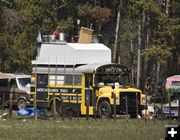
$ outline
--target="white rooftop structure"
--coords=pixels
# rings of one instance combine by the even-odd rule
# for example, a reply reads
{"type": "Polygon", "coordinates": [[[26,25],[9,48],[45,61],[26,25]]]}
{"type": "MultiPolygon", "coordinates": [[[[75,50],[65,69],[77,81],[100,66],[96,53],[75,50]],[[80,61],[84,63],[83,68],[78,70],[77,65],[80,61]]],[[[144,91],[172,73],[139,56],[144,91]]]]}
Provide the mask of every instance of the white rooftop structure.
{"type": "Polygon", "coordinates": [[[9,79],[22,78],[29,78],[32,76],[24,74],[8,73],[4,73],[0,72],[0,79],[9,79]]]}
{"type": "Polygon", "coordinates": [[[36,59],[32,61],[32,64],[43,65],[68,65],[85,64],[104,63],[111,63],[111,50],[106,46],[100,43],[92,43],[88,44],[74,43],[56,42],[52,42],[50,43],[43,43],[41,46],[39,54],[36,59]]]}

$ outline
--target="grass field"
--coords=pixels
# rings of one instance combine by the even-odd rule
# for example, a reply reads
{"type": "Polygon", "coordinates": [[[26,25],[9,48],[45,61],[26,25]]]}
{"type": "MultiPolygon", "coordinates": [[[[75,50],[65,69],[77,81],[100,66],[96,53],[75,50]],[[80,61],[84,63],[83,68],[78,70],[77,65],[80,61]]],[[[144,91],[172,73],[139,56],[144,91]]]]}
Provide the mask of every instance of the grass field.
{"type": "Polygon", "coordinates": [[[117,120],[109,119],[105,120],[97,119],[95,120],[91,118],[87,121],[83,118],[78,119],[76,118],[71,119],[66,119],[63,121],[59,119],[55,120],[34,120],[29,118],[27,119],[14,119],[0,120],[0,140],[62,140],[94,140],[132,140],[130,139],[137,140],[163,140],[165,132],[164,126],[168,124],[177,124],[177,121],[158,121],[148,120],[146,123],[145,120],[128,119],[115,119],[117,120]]]}

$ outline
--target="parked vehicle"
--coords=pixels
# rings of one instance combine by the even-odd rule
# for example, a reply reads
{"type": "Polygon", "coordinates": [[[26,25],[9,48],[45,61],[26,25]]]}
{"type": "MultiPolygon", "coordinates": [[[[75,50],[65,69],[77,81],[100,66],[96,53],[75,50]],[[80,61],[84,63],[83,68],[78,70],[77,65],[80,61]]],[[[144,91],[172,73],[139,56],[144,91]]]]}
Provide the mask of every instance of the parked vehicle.
{"type": "Polygon", "coordinates": [[[31,92],[31,98],[30,100],[33,104],[35,95],[36,95],[36,101],[37,107],[42,107],[53,108],[53,100],[55,95],[56,101],[56,112],[60,114],[62,110],[69,110],[83,116],[88,115],[96,116],[97,115],[100,117],[107,118],[111,117],[113,113],[119,115],[129,114],[131,118],[136,118],[138,113],[139,115],[144,107],[145,99],[144,95],[141,90],[131,87],[131,72],[126,66],[118,64],[111,63],[111,51],[108,47],[103,44],[99,43],[79,43],[68,43],[65,41],[61,40],[51,41],[47,42],[42,42],[39,52],[38,59],[31,62],[34,66],[32,71],[31,92]]]}
{"type": "Polygon", "coordinates": [[[175,76],[168,77],[166,80],[165,84],[166,94],[166,98],[168,102],[164,105],[163,111],[166,116],[170,116],[177,117],[178,115],[179,106],[180,96],[180,75],[173,75],[175,76]]]}
{"type": "Polygon", "coordinates": [[[30,75],[19,74],[5,73],[0,73],[0,106],[4,106],[6,103],[8,106],[10,94],[11,93],[13,94],[12,103],[13,101],[13,106],[17,107],[19,109],[25,108],[29,102],[30,85],[30,81],[31,81],[30,75]]]}

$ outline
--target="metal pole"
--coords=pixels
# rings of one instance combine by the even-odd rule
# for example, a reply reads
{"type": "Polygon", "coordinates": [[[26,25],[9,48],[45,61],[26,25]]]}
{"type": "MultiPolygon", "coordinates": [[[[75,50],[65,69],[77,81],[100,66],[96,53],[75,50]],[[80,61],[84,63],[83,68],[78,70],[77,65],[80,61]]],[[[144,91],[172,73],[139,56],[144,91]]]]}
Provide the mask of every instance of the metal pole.
{"type": "MultiPolygon", "coordinates": [[[[78,106],[78,93],[76,91],[76,100],[78,106]]],[[[77,117],[79,120],[79,111],[77,111],[77,117]]]]}
{"type": "Polygon", "coordinates": [[[94,106],[93,104],[94,110],[94,116],[95,120],[97,116],[96,103],[96,95],[94,90],[93,94],[94,96],[93,100],[94,98],[94,106]]]}
{"type": "Polygon", "coordinates": [[[113,97],[114,103],[114,119],[116,119],[116,94],[114,92],[114,88],[113,90],[113,95],[114,99],[113,97]]]}
{"type": "Polygon", "coordinates": [[[46,108],[46,96],[44,99],[44,119],[47,119],[46,113],[47,115],[46,108]]]}
{"type": "Polygon", "coordinates": [[[55,93],[53,93],[53,113],[54,121],[56,118],[56,102],[55,93]]]}
{"type": "Polygon", "coordinates": [[[169,119],[171,119],[171,101],[170,96],[170,92],[168,92],[169,102],[169,119]]]}
{"type": "Polygon", "coordinates": [[[71,114],[71,107],[70,96],[69,97],[69,119],[71,120],[72,119],[71,114]]]}
{"type": "Polygon", "coordinates": [[[128,120],[128,100],[127,96],[125,96],[125,100],[126,112],[126,117],[128,120]]]}
{"type": "Polygon", "coordinates": [[[6,103],[5,98],[5,93],[4,92],[6,91],[3,91],[3,101],[2,110],[2,114],[4,113],[5,101],[6,103]]]}
{"type": "Polygon", "coordinates": [[[86,95],[86,120],[90,119],[89,118],[89,95],[86,95]]]}
{"type": "Polygon", "coordinates": [[[150,77],[148,77],[145,82],[145,91],[146,89],[145,94],[146,101],[145,110],[145,123],[147,120],[147,111],[148,107],[147,102],[147,95],[150,87],[149,78],[150,77]]]}
{"type": "Polygon", "coordinates": [[[13,116],[12,111],[12,101],[13,95],[14,94],[10,93],[9,104],[9,118],[12,118],[12,114],[13,116]]]}
{"type": "Polygon", "coordinates": [[[33,101],[34,105],[34,119],[37,120],[37,108],[36,99],[36,95],[34,95],[33,99],[34,97],[34,103],[33,101]]]}
{"type": "Polygon", "coordinates": [[[136,115],[138,118],[139,107],[138,109],[139,102],[137,92],[136,93],[136,115]]]}
{"type": "Polygon", "coordinates": [[[60,101],[61,99],[60,108],[60,112],[62,120],[64,120],[63,107],[63,102],[61,92],[60,94],[60,101]]]}
{"type": "Polygon", "coordinates": [[[163,105],[162,94],[161,97],[161,120],[163,120],[163,105]]]}

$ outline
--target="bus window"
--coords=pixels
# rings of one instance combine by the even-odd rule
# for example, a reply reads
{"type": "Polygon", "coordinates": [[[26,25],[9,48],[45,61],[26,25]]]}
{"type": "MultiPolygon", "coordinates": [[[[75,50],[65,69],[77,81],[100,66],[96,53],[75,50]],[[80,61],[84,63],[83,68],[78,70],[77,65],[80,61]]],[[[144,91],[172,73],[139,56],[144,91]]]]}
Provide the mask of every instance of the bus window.
{"type": "Polygon", "coordinates": [[[64,75],[57,75],[57,84],[64,85],[64,75]]]}
{"type": "Polygon", "coordinates": [[[64,83],[64,75],[60,75],[54,76],[56,75],[50,75],[50,85],[53,85],[58,84],[63,85],[64,83]],[[57,80],[57,81],[56,82],[56,80],[57,80]]]}
{"type": "Polygon", "coordinates": [[[73,85],[73,75],[66,75],[65,85],[73,85]]]}
{"type": "Polygon", "coordinates": [[[130,85],[130,78],[129,74],[125,74],[121,75],[117,82],[118,82],[122,85],[130,85]]]}
{"type": "Polygon", "coordinates": [[[0,87],[7,87],[8,85],[8,79],[0,79],[0,87]]]}
{"type": "Polygon", "coordinates": [[[37,87],[41,88],[42,87],[43,88],[47,86],[48,86],[48,75],[40,74],[38,75],[37,76],[37,87]]]}
{"type": "Polygon", "coordinates": [[[77,85],[81,85],[81,75],[66,75],[65,85],[74,85],[72,84],[77,85]],[[73,80],[74,80],[74,81],[73,82],[73,80]]]}
{"type": "Polygon", "coordinates": [[[82,79],[81,75],[75,75],[74,81],[74,85],[81,85],[81,81],[82,79]]]}
{"type": "Polygon", "coordinates": [[[50,75],[49,79],[50,83],[50,85],[55,85],[55,75],[50,75]]]}

